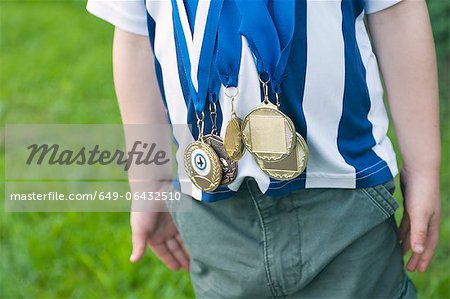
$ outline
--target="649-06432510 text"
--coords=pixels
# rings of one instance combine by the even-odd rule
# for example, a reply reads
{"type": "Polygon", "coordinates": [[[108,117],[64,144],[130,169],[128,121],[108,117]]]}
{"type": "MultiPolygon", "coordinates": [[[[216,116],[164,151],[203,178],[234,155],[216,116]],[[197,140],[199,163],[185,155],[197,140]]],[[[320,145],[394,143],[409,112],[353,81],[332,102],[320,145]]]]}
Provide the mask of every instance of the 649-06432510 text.
{"type": "Polygon", "coordinates": [[[148,191],[144,192],[128,192],[106,191],[95,191],[91,193],[65,193],[54,191],[44,193],[33,192],[29,193],[13,193],[9,194],[9,200],[12,201],[116,201],[121,200],[132,201],[177,201],[181,199],[181,193],[178,191],[164,191],[152,192],[148,191]]]}

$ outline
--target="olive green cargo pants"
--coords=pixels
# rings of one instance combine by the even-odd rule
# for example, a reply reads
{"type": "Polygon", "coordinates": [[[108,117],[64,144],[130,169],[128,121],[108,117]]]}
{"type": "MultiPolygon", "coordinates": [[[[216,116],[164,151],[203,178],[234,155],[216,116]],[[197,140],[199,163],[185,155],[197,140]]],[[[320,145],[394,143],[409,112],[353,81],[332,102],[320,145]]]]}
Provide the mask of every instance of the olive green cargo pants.
{"type": "Polygon", "coordinates": [[[274,198],[261,194],[254,179],[246,179],[238,192],[233,198],[215,203],[202,203],[185,196],[184,200],[192,200],[192,212],[172,213],[191,257],[191,278],[197,298],[412,298],[416,298],[416,290],[404,272],[401,250],[397,238],[397,228],[393,215],[398,206],[392,195],[395,188],[393,181],[374,187],[362,189],[311,189],[295,191],[286,196],[274,198]]]}

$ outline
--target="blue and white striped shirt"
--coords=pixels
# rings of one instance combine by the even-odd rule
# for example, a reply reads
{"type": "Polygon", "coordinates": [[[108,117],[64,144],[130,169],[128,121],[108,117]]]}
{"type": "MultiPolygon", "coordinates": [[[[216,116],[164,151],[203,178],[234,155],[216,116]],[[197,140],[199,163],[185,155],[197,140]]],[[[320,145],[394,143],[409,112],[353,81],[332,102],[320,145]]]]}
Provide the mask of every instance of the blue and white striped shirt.
{"type": "MultiPolygon", "coordinates": [[[[276,181],[262,172],[251,154],[247,152],[239,162],[238,176],[232,184],[221,187],[213,193],[203,192],[192,185],[186,175],[183,163],[183,151],[196,136],[175,136],[179,149],[176,155],[179,167],[178,173],[182,191],[197,199],[210,202],[228,198],[237,190],[246,176],[255,178],[261,191],[270,196],[278,196],[301,188],[364,188],[383,183],[393,178],[398,172],[395,154],[391,142],[387,136],[388,118],[383,100],[383,90],[377,63],[364,22],[364,16],[392,6],[400,0],[330,0],[326,1],[296,0],[296,24],[293,43],[283,83],[283,93],[281,99],[281,110],[291,118],[296,128],[306,139],[310,150],[309,160],[306,171],[298,178],[288,181],[276,181]]],[[[157,75],[171,124],[196,124],[194,106],[185,97],[186,92],[181,86],[172,16],[171,0],[125,0],[119,1],[89,0],[87,9],[93,14],[128,32],[149,36],[154,51],[157,75]]],[[[236,113],[241,119],[261,102],[260,86],[254,58],[244,37],[242,37],[242,53],[239,77],[239,97],[235,100],[236,113]]],[[[207,15],[209,1],[201,0],[197,3],[190,0],[185,2],[185,10],[181,12],[182,18],[193,30],[193,35],[189,42],[194,51],[201,48],[201,37],[207,15]]],[[[225,96],[223,87],[220,92],[218,125],[220,136],[224,136],[226,124],[231,117],[231,103],[225,96]]]]}

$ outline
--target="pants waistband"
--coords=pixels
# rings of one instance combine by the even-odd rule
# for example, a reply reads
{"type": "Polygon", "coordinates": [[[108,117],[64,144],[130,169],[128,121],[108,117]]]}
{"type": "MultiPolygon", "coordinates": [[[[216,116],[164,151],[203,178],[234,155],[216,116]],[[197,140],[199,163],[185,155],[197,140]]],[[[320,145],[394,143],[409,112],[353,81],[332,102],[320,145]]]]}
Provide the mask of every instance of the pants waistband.
{"type": "Polygon", "coordinates": [[[240,189],[239,187],[239,192],[247,192],[254,197],[259,197],[264,195],[259,188],[257,181],[252,177],[246,177],[241,185],[240,189]]]}

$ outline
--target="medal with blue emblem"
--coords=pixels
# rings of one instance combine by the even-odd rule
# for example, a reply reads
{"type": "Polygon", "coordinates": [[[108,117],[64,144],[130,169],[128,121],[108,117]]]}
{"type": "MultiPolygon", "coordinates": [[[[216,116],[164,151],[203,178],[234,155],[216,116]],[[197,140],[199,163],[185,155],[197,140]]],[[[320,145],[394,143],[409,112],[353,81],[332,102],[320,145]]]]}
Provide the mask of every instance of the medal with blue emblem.
{"type": "Polygon", "coordinates": [[[199,129],[199,136],[198,140],[191,143],[187,148],[184,155],[184,164],[188,175],[194,185],[203,191],[212,192],[219,186],[222,180],[222,169],[220,159],[212,147],[205,142],[203,134],[204,124],[204,112],[201,117],[197,117],[197,125],[199,129]]]}

